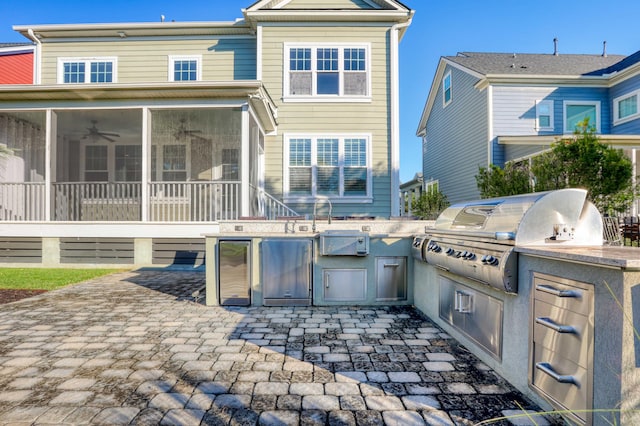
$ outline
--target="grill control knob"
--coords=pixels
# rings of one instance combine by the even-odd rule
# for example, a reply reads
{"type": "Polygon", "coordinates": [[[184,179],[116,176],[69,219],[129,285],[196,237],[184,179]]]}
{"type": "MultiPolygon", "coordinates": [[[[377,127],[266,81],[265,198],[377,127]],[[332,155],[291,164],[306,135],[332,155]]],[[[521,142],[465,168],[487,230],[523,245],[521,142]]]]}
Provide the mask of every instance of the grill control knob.
{"type": "Polygon", "coordinates": [[[487,255],[483,257],[483,261],[482,262],[489,265],[496,266],[499,264],[499,260],[495,257],[491,255],[487,255]]]}
{"type": "Polygon", "coordinates": [[[455,250],[451,248],[449,248],[446,250],[446,254],[451,256],[452,255],[455,253],[455,250]]]}
{"type": "Polygon", "coordinates": [[[470,252],[464,252],[466,253],[464,257],[468,260],[473,260],[477,257],[476,256],[474,253],[470,252]]]}
{"type": "Polygon", "coordinates": [[[428,250],[433,252],[438,253],[442,251],[441,247],[436,243],[434,242],[430,242],[428,246],[428,250]]]}

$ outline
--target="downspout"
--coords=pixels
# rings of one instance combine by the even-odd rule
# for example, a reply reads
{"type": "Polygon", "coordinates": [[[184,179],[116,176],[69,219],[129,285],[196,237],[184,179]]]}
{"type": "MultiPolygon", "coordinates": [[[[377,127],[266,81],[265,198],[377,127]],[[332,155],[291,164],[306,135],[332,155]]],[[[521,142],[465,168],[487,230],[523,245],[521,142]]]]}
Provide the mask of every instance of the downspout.
{"type": "Polygon", "coordinates": [[[34,33],[30,27],[27,31],[30,39],[35,42],[36,46],[34,50],[34,57],[33,70],[34,74],[33,79],[33,83],[37,85],[41,84],[41,59],[40,61],[41,53],[41,43],[34,33]]]}
{"type": "Polygon", "coordinates": [[[397,216],[401,214],[400,209],[400,181],[399,177],[400,159],[400,128],[399,124],[400,120],[399,101],[399,34],[401,30],[407,27],[411,24],[413,13],[411,13],[408,20],[403,23],[394,24],[391,28],[390,41],[390,49],[391,65],[390,69],[391,113],[391,145],[390,150],[391,172],[391,209],[390,216],[397,216]]]}

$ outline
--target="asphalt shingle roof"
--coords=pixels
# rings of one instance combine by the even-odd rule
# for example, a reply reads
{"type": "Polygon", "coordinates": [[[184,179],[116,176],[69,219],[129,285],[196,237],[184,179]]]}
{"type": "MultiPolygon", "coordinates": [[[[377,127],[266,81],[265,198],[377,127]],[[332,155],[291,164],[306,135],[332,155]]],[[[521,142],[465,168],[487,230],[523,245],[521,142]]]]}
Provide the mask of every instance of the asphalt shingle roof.
{"type": "Polygon", "coordinates": [[[611,55],[561,54],[556,55],[550,54],[497,53],[461,52],[454,56],[447,56],[446,59],[479,73],[485,75],[562,75],[601,76],[615,71],[619,71],[640,61],[640,51],[629,56],[621,55],[611,55]]]}
{"type": "Polygon", "coordinates": [[[24,43],[25,42],[19,43],[20,42],[6,43],[0,42],[0,48],[16,47],[25,46],[30,46],[34,43],[28,43],[30,42],[24,43]]]}

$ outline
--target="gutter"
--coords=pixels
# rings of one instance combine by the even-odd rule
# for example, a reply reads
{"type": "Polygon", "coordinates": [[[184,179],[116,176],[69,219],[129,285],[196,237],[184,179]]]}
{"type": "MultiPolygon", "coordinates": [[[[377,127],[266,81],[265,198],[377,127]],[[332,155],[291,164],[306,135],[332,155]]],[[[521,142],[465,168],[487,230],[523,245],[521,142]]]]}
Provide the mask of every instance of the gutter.
{"type": "Polygon", "coordinates": [[[42,47],[41,42],[36,36],[32,28],[29,28],[27,31],[28,36],[31,40],[35,42],[36,46],[34,50],[33,67],[33,83],[37,85],[41,84],[41,51],[42,47]]]}

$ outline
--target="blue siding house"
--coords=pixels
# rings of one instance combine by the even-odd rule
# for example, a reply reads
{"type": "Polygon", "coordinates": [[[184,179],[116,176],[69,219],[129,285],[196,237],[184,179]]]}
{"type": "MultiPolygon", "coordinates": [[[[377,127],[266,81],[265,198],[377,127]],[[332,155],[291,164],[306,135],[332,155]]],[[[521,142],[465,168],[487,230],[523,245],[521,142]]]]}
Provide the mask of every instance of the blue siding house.
{"type": "MultiPolygon", "coordinates": [[[[452,203],[479,198],[475,178],[479,167],[487,167],[493,164],[501,166],[510,161],[524,161],[549,148],[550,144],[564,135],[572,134],[577,123],[588,117],[603,142],[624,150],[634,162],[634,177],[640,174],[638,164],[640,149],[640,52],[630,55],[520,54],[463,52],[453,56],[441,57],[416,134],[422,138],[424,183],[437,182],[438,186],[452,203]]],[[[638,215],[637,202],[633,214],[638,215]]]]}

